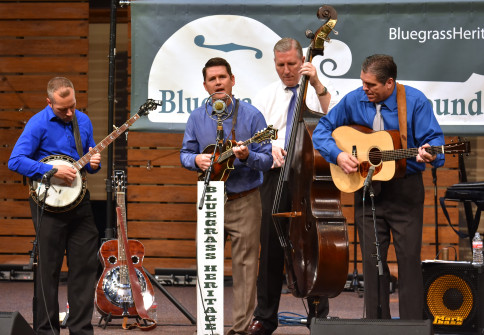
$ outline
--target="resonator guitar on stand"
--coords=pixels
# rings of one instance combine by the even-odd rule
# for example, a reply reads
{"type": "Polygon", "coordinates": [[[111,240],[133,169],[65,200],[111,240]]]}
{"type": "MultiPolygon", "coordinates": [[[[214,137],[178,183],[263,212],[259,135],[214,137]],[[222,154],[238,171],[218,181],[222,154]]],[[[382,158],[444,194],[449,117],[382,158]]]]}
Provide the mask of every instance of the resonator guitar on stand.
{"type": "MultiPolygon", "coordinates": [[[[148,317],[146,312],[152,305],[154,301],[154,291],[151,283],[144,272],[142,263],[144,256],[144,247],[142,243],[136,240],[127,239],[125,199],[125,176],[124,171],[115,171],[113,181],[116,190],[117,216],[117,232],[118,238],[104,242],[99,251],[99,257],[104,267],[104,271],[99,280],[96,289],[95,304],[99,312],[109,321],[110,317],[138,317],[153,322],[145,327],[137,323],[133,324],[138,328],[155,327],[156,323],[148,317]]],[[[129,328],[124,321],[123,328],[129,328]]]]}

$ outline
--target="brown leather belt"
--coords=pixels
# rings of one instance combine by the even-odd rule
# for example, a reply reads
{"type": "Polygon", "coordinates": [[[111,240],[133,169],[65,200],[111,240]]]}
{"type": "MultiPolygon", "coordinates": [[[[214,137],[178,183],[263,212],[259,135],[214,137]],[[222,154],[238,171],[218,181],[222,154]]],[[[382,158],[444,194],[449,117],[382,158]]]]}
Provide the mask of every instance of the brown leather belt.
{"type": "Polygon", "coordinates": [[[246,191],[244,191],[239,193],[227,194],[227,201],[229,201],[240,198],[244,197],[253,192],[259,189],[257,187],[246,191]]]}

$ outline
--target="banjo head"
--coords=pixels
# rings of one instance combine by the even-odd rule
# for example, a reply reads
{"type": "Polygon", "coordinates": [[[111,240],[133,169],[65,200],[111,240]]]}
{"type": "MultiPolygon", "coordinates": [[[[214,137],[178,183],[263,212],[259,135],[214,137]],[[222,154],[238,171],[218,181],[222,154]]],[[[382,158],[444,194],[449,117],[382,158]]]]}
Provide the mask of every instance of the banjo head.
{"type": "MultiPolygon", "coordinates": [[[[71,185],[66,184],[63,180],[54,176],[50,180],[50,188],[48,188],[46,195],[46,185],[39,180],[31,181],[31,196],[40,206],[45,201],[45,209],[52,212],[64,212],[76,206],[84,197],[86,190],[85,172],[77,171],[76,176],[71,185]]],[[[76,161],[68,156],[58,155],[54,155],[52,156],[48,156],[41,160],[41,162],[56,165],[66,165],[76,169],[74,165],[76,161]]]]}

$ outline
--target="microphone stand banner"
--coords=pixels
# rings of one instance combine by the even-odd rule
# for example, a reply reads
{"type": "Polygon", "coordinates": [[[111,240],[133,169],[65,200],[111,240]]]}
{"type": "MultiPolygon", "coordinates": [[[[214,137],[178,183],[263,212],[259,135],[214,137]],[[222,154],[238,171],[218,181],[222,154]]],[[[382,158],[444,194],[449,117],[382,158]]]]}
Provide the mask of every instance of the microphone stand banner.
{"type": "MultiPolygon", "coordinates": [[[[305,49],[311,43],[304,34],[307,29],[315,31],[324,23],[315,16],[322,3],[318,0],[295,1],[291,0],[236,0],[232,1],[208,0],[140,0],[131,2],[132,34],[132,88],[131,111],[148,99],[162,100],[163,104],[157,113],[150,113],[149,118],[137,121],[130,130],[157,132],[183,132],[190,112],[205,104],[206,97],[201,70],[208,59],[221,56],[230,63],[236,79],[235,96],[250,103],[260,89],[279,79],[274,68],[272,47],[283,36],[295,37],[305,49]]],[[[436,116],[446,135],[480,135],[484,124],[483,92],[484,80],[484,27],[480,13],[484,13],[484,1],[464,1],[444,0],[383,2],[379,0],[358,0],[343,2],[331,0],[323,4],[333,6],[337,13],[336,33],[329,34],[332,43],[325,43],[324,55],[312,58],[319,76],[329,78],[332,86],[331,95],[337,101],[350,91],[361,86],[360,69],[364,58],[376,53],[393,55],[398,66],[398,82],[422,90],[432,104],[436,116]]]]}
{"type": "MultiPolygon", "coordinates": [[[[197,334],[201,335],[224,334],[224,182],[220,181],[212,181],[207,185],[202,210],[197,206],[198,213],[197,224],[197,275],[198,279],[197,284],[197,334]]],[[[204,187],[204,182],[198,181],[198,199],[202,198],[204,187]]]]}

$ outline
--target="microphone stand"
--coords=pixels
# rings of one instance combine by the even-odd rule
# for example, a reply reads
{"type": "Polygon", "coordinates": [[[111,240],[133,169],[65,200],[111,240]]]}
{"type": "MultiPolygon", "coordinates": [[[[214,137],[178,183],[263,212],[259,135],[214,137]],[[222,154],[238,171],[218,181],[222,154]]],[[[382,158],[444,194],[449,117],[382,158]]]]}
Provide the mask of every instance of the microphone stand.
{"type": "Polygon", "coordinates": [[[361,287],[359,279],[359,277],[357,265],[357,231],[356,222],[354,225],[354,232],[353,237],[354,235],[354,241],[353,243],[354,247],[354,251],[353,255],[354,259],[354,270],[352,275],[352,279],[351,286],[353,288],[354,292],[358,294],[359,297],[361,297],[360,287],[361,287]]]}
{"type": "Polygon", "coordinates": [[[437,191],[437,173],[436,175],[437,168],[433,167],[432,167],[431,171],[432,171],[433,182],[434,188],[434,206],[435,226],[435,246],[436,256],[439,252],[439,246],[438,217],[438,212],[437,191]]]}
{"type": "MultiPolygon", "coordinates": [[[[41,182],[43,181],[45,186],[45,190],[43,199],[41,200],[39,195],[38,198],[38,203],[42,204],[40,205],[40,214],[37,207],[37,220],[35,230],[36,234],[33,242],[33,246],[31,251],[29,264],[23,267],[23,269],[28,271],[32,270],[33,276],[33,283],[34,287],[33,292],[32,306],[33,316],[33,329],[35,330],[38,324],[37,313],[38,302],[37,293],[37,272],[38,268],[40,268],[38,259],[39,257],[38,237],[40,234],[41,222],[42,222],[46,199],[48,194],[48,191],[51,185],[50,181],[50,177],[46,178],[43,175],[41,182]]],[[[42,284],[42,277],[41,282],[42,284]]]]}
{"type": "Polygon", "coordinates": [[[212,172],[213,165],[217,150],[219,150],[220,154],[222,153],[223,139],[224,135],[223,128],[223,121],[221,116],[223,116],[221,114],[217,114],[217,133],[216,144],[212,155],[211,158],[209,167],[206,172],[204,182],[204,187],[201,198],[200,197],[199,205],[198,209],[201,210],[203,207],[206,191],[210,181],[210,176],[212,172]]]}
{"type": "Polygon", "coordinates": [[[378,300],[377,309],[377,318],[380,319],[382,318],[382,307],[381,300],[380,285],[381,287],[380,281],[380,277],[383,276],[383,267],[381,259],[380,248],[380,244],[378,239],[376,221],[376,214],[374,202],[374,193],[371,181],[370,180],[369,189],[369,193],[371,201],[372,209],[373,222],[375,235],[375,239],[376,255],[378,272],[377,275],[377,302],[378,300]]]}

